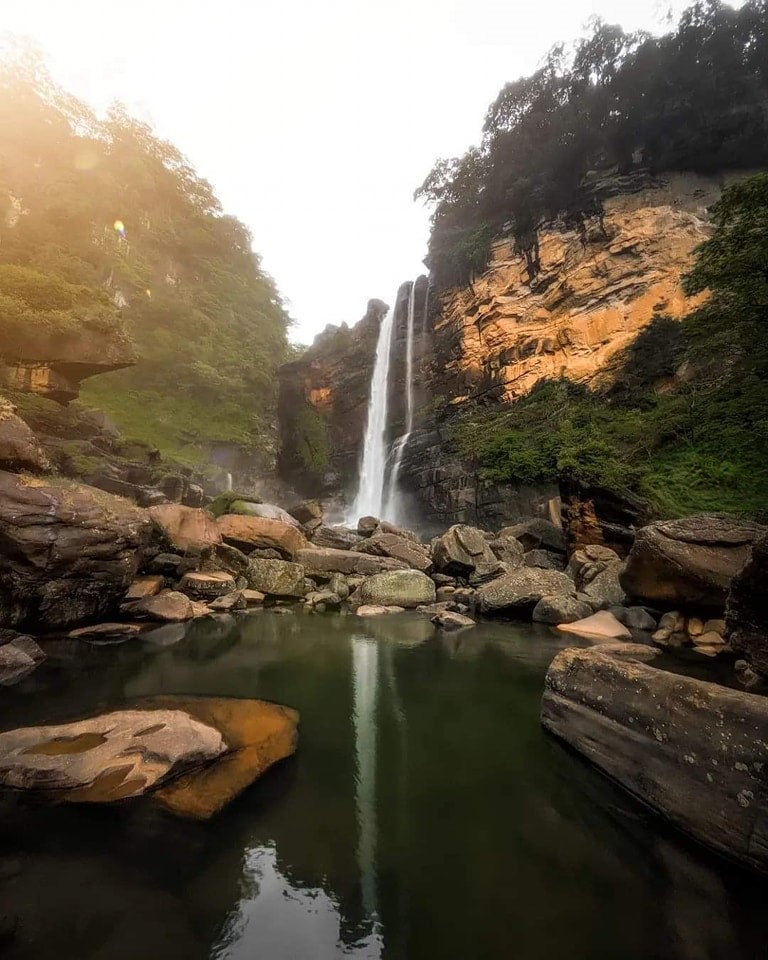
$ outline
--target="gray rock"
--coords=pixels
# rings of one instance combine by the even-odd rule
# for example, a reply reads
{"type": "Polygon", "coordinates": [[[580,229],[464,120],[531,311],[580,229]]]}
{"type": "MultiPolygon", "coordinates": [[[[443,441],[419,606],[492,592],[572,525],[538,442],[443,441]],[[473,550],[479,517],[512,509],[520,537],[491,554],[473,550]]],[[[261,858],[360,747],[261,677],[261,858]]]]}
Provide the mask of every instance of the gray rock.
{"type": "Polygon", "coordinates": [[[645,608],[638,606],[632,607],[620,608],[620,612],[616,613],[617,618],[630,629],[644,631],[654,631],[657,625],[656,620],[645,608]]]}
{"type": "Polygon", "coordinates": [[[311,543],[318,548],[325,548],[347,550],[352,549],[363,540],[354,530],[341,526],[320,525],[311,532],[311,543]]]}
{"type": "Polygon", "coordinates": [[[566,540],[562,529],[550,521],[539,518],[533,518],[502,529],[499,533],[499,537],[512,537],[519,541],[526,552],[538,548],[544,549],[565,555],[566,551],[566,540]]]}
{"type": "Polygon", "coordinates": [[[564,595],[543,596],[536,605],[533,610],[532,618],[534,622],[556,625],[572,622],[583,619],[591,615],[593,611],[590,605],[573,597],[564,595]]]}
{"type": "Polygon", "coordinates": [[[343,601],[349,597],[350,589],[346,579],[342,574],[336,573],[331,576],[328,582],[328,589],[334,593],[343,601]]]}
{"type": "Polygon", "coordinates": [[[407,564],[394,558],[371,556],[347,550],[337,550],[328,548],[314,549],[299,550],[297,557],[298,562],[303,565],[310,576],[328,579],[334,574],[369,576],[389,570],[407,569],[407,564]]]}
{"type": "Polygon", "coordinates": [[[573,592],[573,583],[563,572],[526,567],[522,568],[506,574],[479,588],[477,592],[477,599],[481,612],[497,614],[501,613],[520,614],[530,613],[543,596],[571,596],[573,592]]]}
{"type": "Polygon", "coordinates": [[[299,598],[304,596],[305,567],[300,563],[293,563],[285,560],[267,559],[253,559],[249,560],[247,576],[249,588],[270,596],[299,598]]]}
{"type": "Polygon", "coordinates": [[[353,547],[354,551],[370,555],[394,558],[400,560],[410,568],[426,571],[430,570],[432,565],[428,547],[398,534],[388,533],[380,530],[353,547]]]}
{"type": "Polygon", "coordinates": [[[475,621],[469,617],[456,612],[446,610],[438,612],[431,618],[431,622],[443,630],[453,632],[475,626],[475,621]]]}
{"type": "Polygon", "coordinates": [[[503,572],[504,568],[493,552],[481,530],[465,525],[460,524],[453,526],[444,534],[433,541],[432,553],[435,569],[439,572],[468,579],[473,583],[481,583],[503,572]]]}
{"type": "Polygon", "coordinates": [[[434,582],[420,571],[408,569],[376,574],[363,581],[355,595],[355,602],[365,605],[397,606],[405,608],[414,608],[422,604],[435,603],[436,596],[434,582]]]}
{"type": "Polygon", "coordinates": [[[376,517],[367,516],[358,519],[357,532],[361,537],[367,537],[372,535],[376,531],[379,526],[379,521],[376,517]]]}
{"type": "Polygon", "coordinates": [[[524,553],[524,564],[530,567],[562,571],[565,567],[565,562],[563,556],[544,549],[537,548],[524,553]]]}
{"type": "Polygon", "coordinates": [[[299,523],[303,525],[311,524],[317,521],[322,522],[324,514],[322,504],[317,499],[303,501],[289,508],[288,513],[299,523]]]}
{"type": "Polygon", "coordinates": [[[626,598],[620,579],[624,564],[620,561],[608,565],[583,587],[582,592],[587,596],[607,606],[624,605],[626,598]]]}

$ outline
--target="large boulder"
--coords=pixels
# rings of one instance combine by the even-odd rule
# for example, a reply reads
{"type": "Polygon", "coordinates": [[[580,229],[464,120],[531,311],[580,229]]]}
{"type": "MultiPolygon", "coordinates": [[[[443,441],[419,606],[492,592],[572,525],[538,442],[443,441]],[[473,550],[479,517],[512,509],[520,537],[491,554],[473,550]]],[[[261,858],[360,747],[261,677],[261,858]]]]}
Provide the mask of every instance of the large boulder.
{"type": "Polygon", "coordinates": [[[185,552],[197,552],[221,542],[221,537],[213,515],[206,511],[198,508],[187,507],[177,503],[168,503],[149,507],[149,514],[157,531],[165,542],[174,550],[185,552]]]}
{"type": "Polygon", "coordinates": [[[321,502],[315,499],[303,501],[289,508],[288,513],[300,524],[314,526],[323,522],[324,512],[321,502]]]}
{"type": "Polygon", "coordinates": [[[277,505],[243,499],[237,499],[230,502],[227,510],[228,514],[260,518],[279,521],[294,526],[299,526],[298,521],[288,512],[277,505]]]}
{"type": "Polygon", "coordinates": [[[537,568],[522,567],[517,570],[508,573],[480,587],[477,592],[477,601],[481,612],[495,614],[523,615],[532,613],[533,609],[544,596],[571,596],[574,589],[572,581],[562,572],[537,568]]]}
{"type": "Polygon", "coordinates": [[[0,471],[0,625],[28,624],[38,629],[65,627],[86,619],[105,617],[117,607],[136,574],[143,550],[149,539],[151,526],[145,511],[122,499],[92,488],[60,479],[45,482],[0,471]]]}
{"type": "Polygon", "coordinates": [[[766,528],[755,523],[721,515],[699,515],[676,520],[655,522],[639,530],[620,579],[628,596],[653,603],[671,606],[723,610],[731,581],[747,561],[753,543],[766,533],[766,528]]]}
{"type": "Polygon", "coordinates": [[[432,546],[432,553],[435,569],[439,572],[468,579],[473,583],[481,583],[503,572],[504,568],[492,550],[482,531],[467,525],[458,524],[449,528],[446,533],[434,540],[432,546]]]}
{"type": "Polygon", "coordinates": [[[423,571],[428,571],[432,565],[428,547],[398,534],[378,531],[370,537],[363,540],[353,548],[357,552],[375,556],[391,557],[402,561],[412,568],[423,571]]]}
{"type": "Polygon", "coordinates": [[[223,541],[247,553],[255,549],[275,549],[283,558],[293,560],[300,549],[308,548],[309,543],[297,526],[274,519],[252,516],[225,514],[215,522],[223,541]]]}
{"type": "MultiPolygon", "coordinates": [[[[512,537],[499,537],[488,542],[490,548],[499,561],[503,563],[507,570],[513,570],[518,568],[524,564],[524,549],[521,543],[512,537]]],[[[535,564],[527,564],[532,566],[535,564]]]]}
{"type": "Polygon", "coordinates": [[[561,554],[566,554],[566,540],[562,529],[550,521],[540,518],[532,518],[504,528],[498,534],[499,538],[511,537],[519,541],[526,552],[535,549],[542,549],[561,554]]]}
{"type": "Polygon", "coordinates": [[[311,548],[298,551],[297,559],[305,568],[307,576],[328,580],[334,574],[370,576],[384,571],[406,569],[408,564],[394,558],[371,556],[348,550],[324,549],[311,548]]]}
{"type": "Polygon", "coordinates": [[[589,604],[572,596],[563,594],[551,596],[543,596],[537,603],[532,612],[532,618],[534,622],[555,625],[571,623],[590,616],[592,609],[589,604]]]}
{"type": "Polygon", "coordinates": [[[43,472],[51,469],[51,465],[46,454],[40,446],[32,430],[15,412],[15,407],[5,397],[0,397],[0,467],[11,471],[20,470],[35,472],[43,472]]]}
{"type": "Polygon", "coordinates": [[[351,549],[363,539],[354,531],[344,526],[331,526],[320,524],[311,533],[312,544],[319,548],[325,548],[347,550],[351,549]]]}
{"type": "Polygon", "coordinates": [[[768,674],[768,533],[754,543],[750,559],[732,581],[726,607],[726,631],[733,649],[743,653],[756,669],[764,674],[768,674]]]}
{"type": "Polygon", "coordinates": [[[303,565],[282,560],[252,558],[249,562],[246,578],[250,589],[258,591],[268,596],[291,598],[299,598],[304,596],[305,590],[305,570],[303,565]]]}
{"type": "Polygon", "coordinates": [[[354,595],[355,602],[362,605],[395,606],[406,608],[414,608],[421,605],[435,602],[435,586],[433,581],[421,571],[410,569],[379,573],[364,580],[354,595]]]}
{"type": "Polygon", "coordinates": [[[541,711],[542,724],[582,754],[608,776],[687,833],[716,850],[764,871],[768,869],[768,800],[762,772],[768,765],[768,698],[662,670],[641,660],[654,659],[648,647],[636,644],[615,644],[561,651],[553,661],[547,673],[541,711]]]}

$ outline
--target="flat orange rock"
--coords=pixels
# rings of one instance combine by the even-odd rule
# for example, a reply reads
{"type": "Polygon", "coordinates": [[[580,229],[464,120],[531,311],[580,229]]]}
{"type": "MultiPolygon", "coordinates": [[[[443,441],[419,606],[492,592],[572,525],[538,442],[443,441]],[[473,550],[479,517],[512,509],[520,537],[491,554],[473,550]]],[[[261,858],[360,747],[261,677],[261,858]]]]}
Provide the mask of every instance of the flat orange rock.
{"type": "Polygon", "coordinates": [[[160,787],[150,795],[153,800],[177,816],[194,819],[209,819],[274,764],[294,753],[297,745],[299,713],[292,708],[263,700],[175,696],[146,698],[136,705],[142,709],[183,710],[195,719],[220,731],[230,751],[208,766],[188,772],[160,787]]]}

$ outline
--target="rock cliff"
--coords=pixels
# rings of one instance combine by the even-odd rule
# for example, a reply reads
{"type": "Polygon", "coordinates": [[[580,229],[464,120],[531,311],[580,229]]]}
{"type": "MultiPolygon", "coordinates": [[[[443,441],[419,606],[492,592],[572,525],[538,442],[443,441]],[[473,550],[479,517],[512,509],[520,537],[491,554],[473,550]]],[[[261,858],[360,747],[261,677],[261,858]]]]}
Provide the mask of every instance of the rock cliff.
{"type": "MultiPolygon", "coordinates": [[[[706,212],[729,178],[674,174],[656,178],[644,173],[620,181],[610,177],[594,185],[605,211],[576,229],[555,221],[539,231],[539,272],[530,280],[525,257],[516,253],[511,236],[496,239],[488,267],[467,286],[430,293],[427,309],[425,280],[417,307],[415,354],[416,426],[401,467],[401,484],[418,498],[421,514],[441,522],[494,522],[557,511],[557,489],[502,486],[486,482],[474,466],[458,457],[445,424],[464,405],[515,401],[544,379],[565,377],[599,390],[611,387],[621,353],[657,314],[681,319],[697,302],[685,297],[680,281],[696,247],[710,235],[706,212]]],[[[367,397],[380,311],[370,310],[353,330],[330,328],[300,360],[283,368],[281,376],[281,472],[294,483],[309,472],[302,464],[294,425],[299,411],[306,418],[316,416],[326,442],[325,490],[348,494],[352,488],[366,420],[367,397]]],[[[395,340],[389,429],[393,440],[402,432],[404,332],[395,340]]],[[[396,323],[403,332],[408,290],[407,283],[398,292],[396,323]]]]}

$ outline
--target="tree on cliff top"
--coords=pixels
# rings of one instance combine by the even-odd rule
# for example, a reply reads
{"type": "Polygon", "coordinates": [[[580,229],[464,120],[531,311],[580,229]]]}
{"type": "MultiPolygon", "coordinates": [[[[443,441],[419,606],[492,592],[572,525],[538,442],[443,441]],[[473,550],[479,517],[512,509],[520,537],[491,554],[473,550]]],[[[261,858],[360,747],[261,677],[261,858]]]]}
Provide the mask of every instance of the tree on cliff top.
{"type": "Polygon", "coordinates": [[[246,226],[224,213],[209,183],[201,179],[179,151],[117,105],[102,119],[54,84],[36,52],[25,49],[11,61],[0,63],[0,298],[14,309],[0,311],[0,357],[8,357],[19,340],[9,325],[25,325],[31,339],[44,339],[63,326],[71,333],[87,333],[88,322],[109,325],[133,338],[138,356],[137,366],[85,382],[84,397],[99,404],[133,435],[188,460],[200,460],[213,440],[260,447],[270,446],[277,368],[285,357],[288,316],[272,279],[262,269],[246,226]]]}
{"type": "Polygon", "coordinates": [[[573,223],[600,211],[600,198],[584,181],[589,170],[614,168],[624,174],[639,165],[653,171],[678,170],[707,172],[768,166],[768,0],[749,0],[738,11],[716,0],[701,0],[684,12],[675,31],[658,39],[642,33],[625,34],[620,27],[594,20],[591,34],[568,47],[556,45],[535,73],[506,84],[487,111],[482,144],[455,160],[439,160],[415,194],[433,207],[432,226],[427,262],[438,285],[462,283],[487,262],[491,239],[509,222],[520,252],[527,255],[530,272],[535,273],[536,232],[541,222],[563,215],[573,223]]]}

